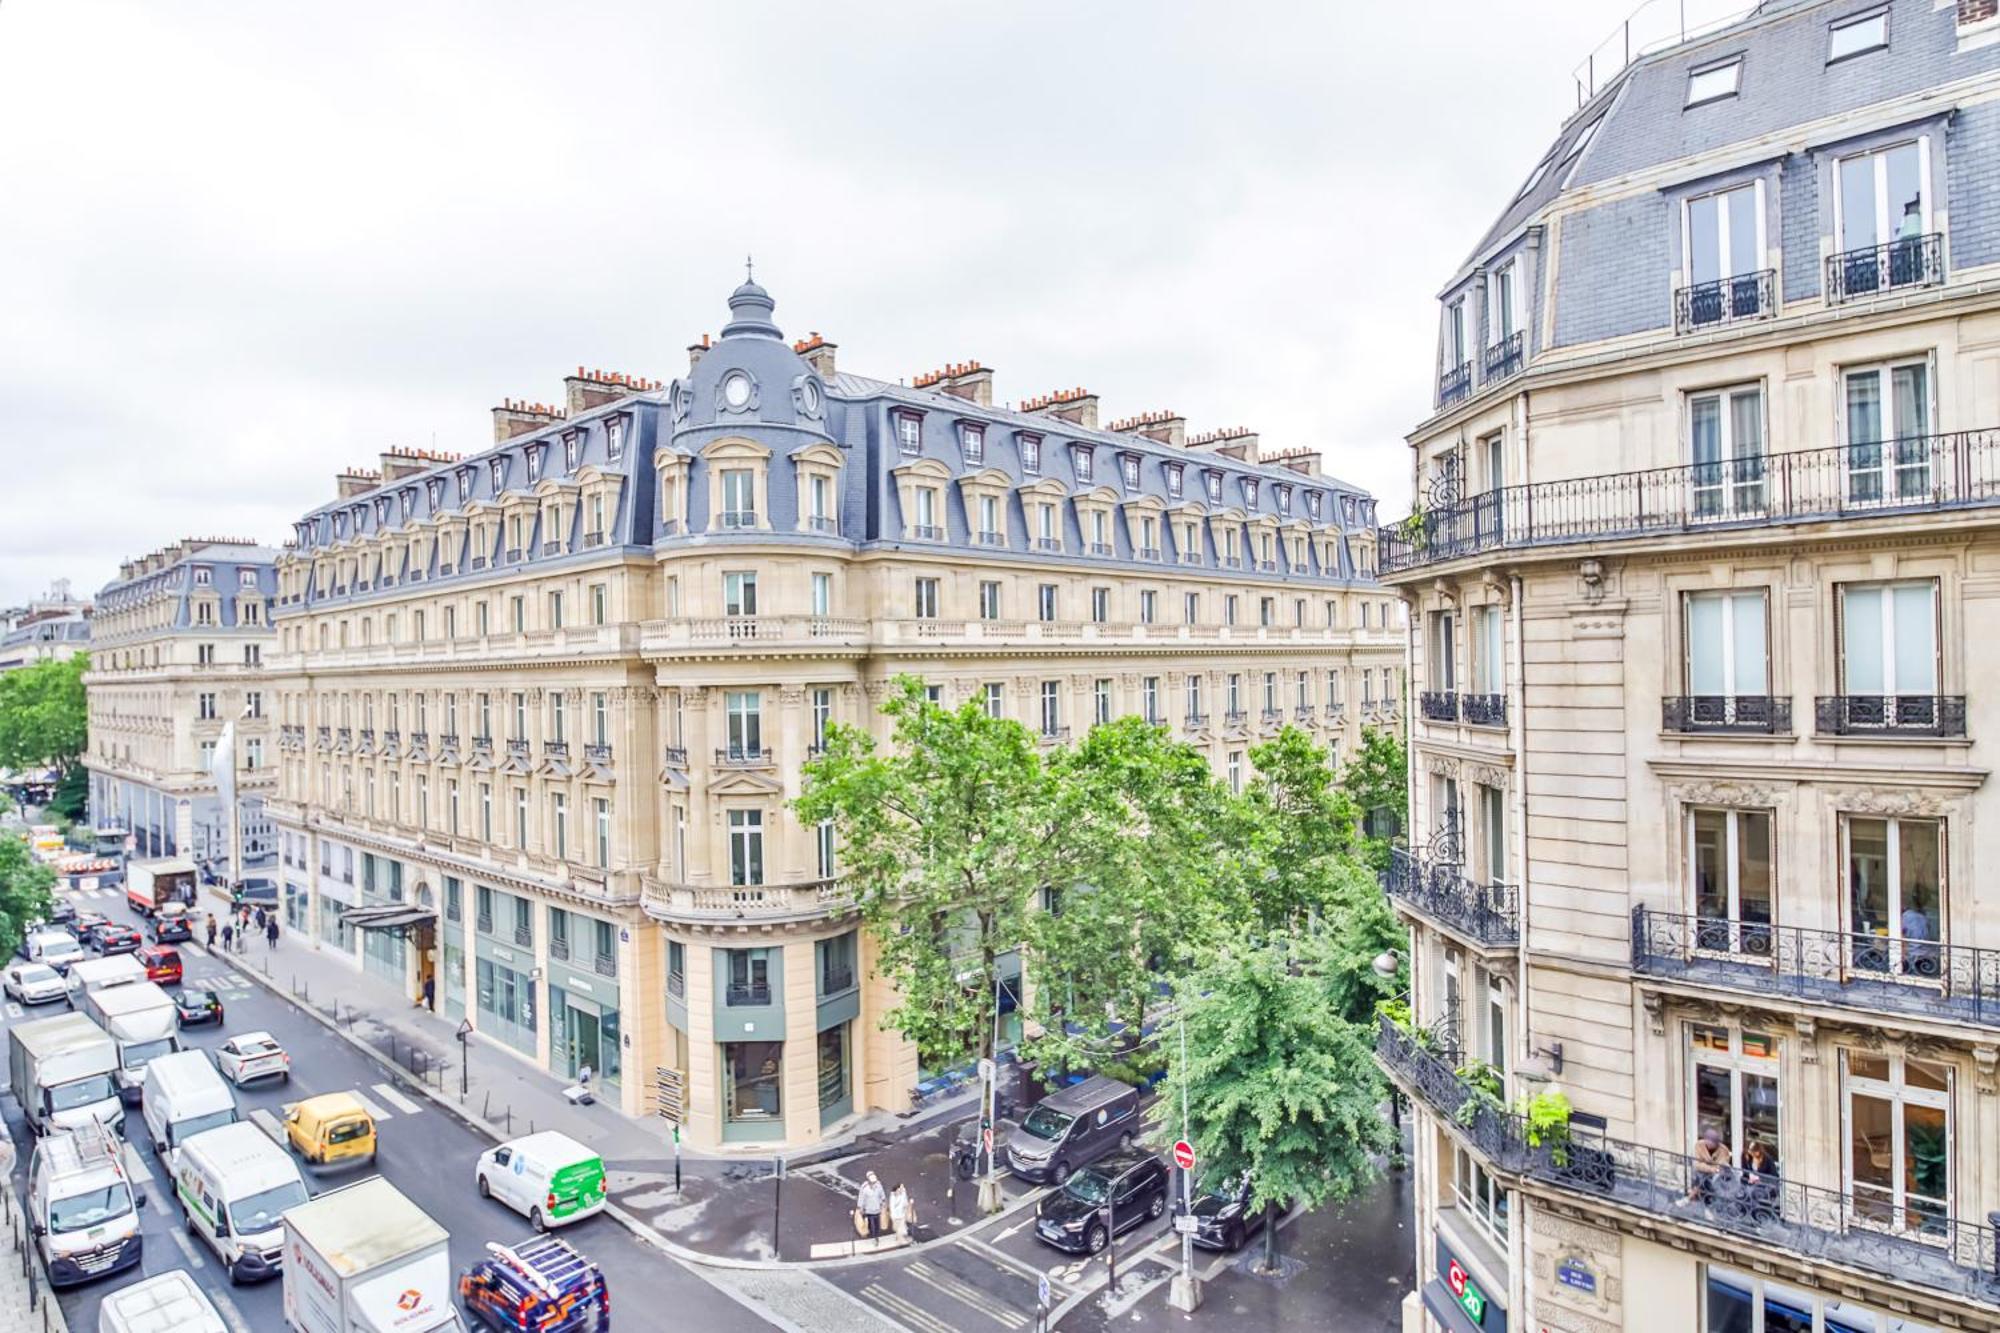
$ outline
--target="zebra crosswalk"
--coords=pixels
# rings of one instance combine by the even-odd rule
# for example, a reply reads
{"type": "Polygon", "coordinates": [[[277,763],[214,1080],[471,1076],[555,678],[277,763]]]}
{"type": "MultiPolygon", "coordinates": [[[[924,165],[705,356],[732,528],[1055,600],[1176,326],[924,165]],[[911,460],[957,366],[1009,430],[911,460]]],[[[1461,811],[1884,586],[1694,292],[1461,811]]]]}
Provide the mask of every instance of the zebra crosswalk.
{"type": "MultiPolygon", "coordinates": [[[[421,1114],[425,1108],[421,1103],[410,1098],[389,1083],[377,1083],[364,1090],[358,1087],[346,1090],[373,1119],[379,1122],[393,1119],[398,1113],[407,1116],[421,1114]],[[384,1101],[395,1108],[394,1112],[383,1105],[384,1101]]],[[[252,1112],[251,1119],[276,1138],[283,1140],[283,1128],[269,1110],[260,1109],[252,1112]]],[[[283,1102],[282,1110],[287,1115],[299,1104],[298,1100],[283,1102]]]]}

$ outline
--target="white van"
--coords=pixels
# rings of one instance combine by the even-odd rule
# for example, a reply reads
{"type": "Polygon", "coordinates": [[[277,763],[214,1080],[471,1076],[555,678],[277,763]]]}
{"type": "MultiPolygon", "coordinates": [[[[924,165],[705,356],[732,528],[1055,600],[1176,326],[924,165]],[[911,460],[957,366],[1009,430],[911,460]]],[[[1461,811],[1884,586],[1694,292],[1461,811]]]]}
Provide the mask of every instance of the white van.
{"type": "Polygon", "coordinates": [[[146,967],[130,954],[114,954],[106,957],[77,961],[67,970],[71,1007],[78,1007],[86,994],[118,986],[147,982],[148,978],[146,967]]]}
{"type": "Polygon", "coordinates": [[[506,1142],[482,1154],[475,1164],[475,1188],[481,1196],[497,1199],[527,1217],[537,1232],[583,1219],[603,1210],[606,1202],[605,1171],[601,1155],[582,1143],[558,1131],[544,1131],[506,1142]]]}
{"type": "Polygon", "coordinates": [[[223,1263],[233,1283],[276,1276],[282,1271],[283,1237],[280,1213],[308,1200],[308,1192],[296,1161],[258,1126],[245,1120],[189,1136],[180,1145],[174,1172],[176,1193],[189,1230],[206,1239],[223,1263]]]}
{"type": "Polygon", "coordinates": [[[240,1118],[232,1091],[215,1067],[206,1051],[195,1049],[157,1057],[147,1064],[142,1094],[143,1118],[155,1151],[171,1164],[170,1152],[196,1134],[236,1122],[240,1118]]]}
{"type": "Polygon", "coordinates": [[[53,1287],[71,1286],[142,1263],[143,1242],[137,1210],[143,1195],[135,1193],[126,1174],[120,1144],[107,1128],[94,1122],[69,1131],[52,1132],[37,1142],[30,1166],[27,1213],[30,1230],[53,1287]]]}
{"type": "Polygon", "coordinates": [[[84,962],[85,953],[77,939],[68,930],[57,928],[36,929],[24,942],[21,950],[28,961],[43,963],[65,974],[75,965],[84,962]]]}
{"type": "Polygon", "coordinates": [[[217,1310],[185,1270],[172,1270],[122,1288],[105,1296],[100,1306],[96,1333],[230,1333],[217,1310]]]}

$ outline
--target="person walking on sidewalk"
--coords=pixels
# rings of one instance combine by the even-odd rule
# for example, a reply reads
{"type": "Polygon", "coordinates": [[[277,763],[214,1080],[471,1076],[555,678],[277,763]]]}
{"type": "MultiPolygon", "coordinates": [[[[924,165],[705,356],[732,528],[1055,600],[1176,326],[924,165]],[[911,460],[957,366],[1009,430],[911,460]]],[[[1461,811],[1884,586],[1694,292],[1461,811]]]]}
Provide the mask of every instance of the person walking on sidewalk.
{"type": "Polygon", "coordinates": [[[866,1238],[872,1240],[879,1239],[881,1232],[882,1217],[886,1202],[885,1193],[876,1174],[871,1170],[867,1174],[857,1196],[857,1208],[866,1238]]]}
{"type": "Polygon", "coordinates": [[[901,1181],[891,1192],[888,1199],[888,1209],[892,1232],[899,1237],[908,1237],[910,1227],[915,1221],[914,1209],[908,1191],[901,1181]]]}
{"type": "Polygon", "coordinates": [[[267,950],[275,949],[279,939],[280,930],[276,916],[273,914],[268,916],[265,925],[265,935],[267,942],[267,950]]]}
{"type": "Polygon", "coordinates": [[[223,948],[225,954],[231,950],[235,932],[233,923],[228,923],[223,926],[221,931],[223,948]]]}
{"type": "Polygon", "coordinates": [[[207,948],[211,954],[215,952],[218,930],[217,922],[213,913],[209,913],[207,918],[206,935],[207,948]]]}

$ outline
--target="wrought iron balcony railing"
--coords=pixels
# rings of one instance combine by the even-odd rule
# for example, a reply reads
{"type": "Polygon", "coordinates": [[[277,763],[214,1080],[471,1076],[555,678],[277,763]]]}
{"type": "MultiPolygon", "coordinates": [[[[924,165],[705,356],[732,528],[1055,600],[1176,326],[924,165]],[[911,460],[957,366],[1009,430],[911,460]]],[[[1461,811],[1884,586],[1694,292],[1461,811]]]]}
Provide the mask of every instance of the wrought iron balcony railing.
{"type": "Polygon", "coordinates": [[[1845,932],[1658,912],[1641,906],[1633,910],[1632,965],[1635,973],[1753,994],[1784,997],[1873,1012],[2000,1027],[2000,951],[1865,931],[1845,932]]]}
{"type": "Polygon", "coordinates": [[[1674,292],[1676,333],[1696,332],[1730,323],[1771,317],[1776,314],[1775,270],[1763,270],[1683,287],[1674,292]]]}
{"type": "Polygon", "coordinates": [[[735,1007],[744,1006],[765,1006],[771,1004],[771,989],[767,982],[754,983],[729,983],[725,991],[725,1002],[727,1006],[735,1007]]]}
{"type": "Polygon", "coordinates": [[[2000,431],[1986,430],[1870,441],[1745,458],[1542,482],[1496,489],[1421,510],[1402,522],[1378,528],[1378,570],[1386,575],[1499,549],[1524,549],[1620,539],[1661,538],[1792,523],[1933,512],[2000,505],[2000,431]]]}
{"type": "Polygon", "coordinates": [[[1469,395],[1472,385],[1472,365],[1469,359],[1445,371],[1440,375],[1438,387],[1438,399],[1441,406],[1447,406],[1469,395]]]}
{"type": "Polygon", "coordinates": [[[1460,697],[1460,707],[1463,719],[1467,724],[1488,727],[1505,727],[1507,723],[1506,699],[1503,694],[1465,694],[1460,697]]]}
{"type": "Polygon", "coordinates": [[[1494,382],[1505,378],[1520,370],[1524,360],[1524,341],[1522,331],[1517,330],[1485,348],[1482,365],[1484,382],[1494,382]]]}
{"type": "Polygon", "coordinates": [[[607,743],[586,743],[583,747],[583,757],[586,762],[603,765],[612,762],[612,746],[607,743]]]}
{"type": "Polygon", "coordinates": [[[715,750],[715,766],[739,768],[768,766],[773,760],[773,751],[769,748],[731,746],[715,750]]]}
{"type": "Polygon", "coordinates": [[[670,768],[684,770],[688,767],[688,752],[684,746],[664,746],[663,751],[663,766],[670,768]]]}
{"type": "Polygon", "coordinates": [[[1845,1265],[1935,1290],[1992,1302],[2000,1293],[1994,1227],[1950,1217],[1945,1204],[1908,1196],[1899,1208],[1887,1192],[1858,1184],[1849,1192],[1808,1185],[1788,1177],[1755,1176],[1739,1167],[1712,1168],[1691,1157],[1571,1126],[1568,1134],[1531,1144],[1525,1120],[1493,1101],[1462,1112],[1479,1095],[1456,1074],[1460,1053],[1433,1031],[1407,1032],[1384,1018],[1378,1025],[1377,1060],[1403,1090],[1448,1121],[1498,1172],[1540,1186],[1605,1201],[1652,1215],[1662,1224],[1709,1230],[1824,1262],[1845,1265]]]}
{"type": "Polygon", "coordinates": [[[1790,696],[1739,695],[1735,696],[1671,696],[1663,699],[1663,731],[1684,734],[1744,734],[1789,735],[1793,728],[1790,696]]]}
{"type": "Polygon", "coordinates": [[[943,527],[936,525],[914,524],[911,528],[912,537],[917,540],[934,541],[943,541],[944,533],[943,527]]]}
{"type": "Polygon", "coordinates": [[[597,975],[614,979],[617,975],[617,964],[615,956],[599,953],[593,956],[592,968],[597,975]]]}
{"type": "Polygon", "coordinates": [[[1966,733],[1966,696],[1893,695],[1841,695],[1818,697],[1815,706],[1815,725],[1819,734],[1836,736],[1963,737],[1966,733]]]}
{"type": "Polygon", "coordinates": [[[548,945],[550,957],[559,961],[568,961],[571,956],[570,944],[567,938],[552,935],[548,945]]]}
{"type": "Polygon", "coordinates": [[[1389,898],[1482,944],[1494,947],[1511,947],[1519,942],[1518,888],[1501,882],[1481,884],[1465,878],[1463,866],[1455,862],[1429,862],[1409,850],[1395,847],[1382,881],[1389,898]]]}
{"type": "Polygon", "coordinates": [[[569,744],[565,741],[543,741],[542,746],[542,752],[545,760],[552,760],[567,761],[569,754],[569,744]]]}
{"type": "Polygon", "coordinates": [[[1459,715],[1459,695],[1450,691],[1423,691],[1420,695],[1420,711],[1425,720],[1437,722],[1457,722],[1459,715]]]}
{"type": "Polygon", "coordinates": [[[1881,245],[1862,247],[1827,257],[1826,264],[1826,298],[1829,305],[1840,303],[1896,289],[1936,285],[1944,280],[1942,233],[1932,234],[1895,240],[1881,245]]]}
{"type": "Polygon", "coordinates": [[[724,510],[718,516],[718,526],[725,529],[754,529],[758,524],[757,512],[753,510],[724,510]]]}

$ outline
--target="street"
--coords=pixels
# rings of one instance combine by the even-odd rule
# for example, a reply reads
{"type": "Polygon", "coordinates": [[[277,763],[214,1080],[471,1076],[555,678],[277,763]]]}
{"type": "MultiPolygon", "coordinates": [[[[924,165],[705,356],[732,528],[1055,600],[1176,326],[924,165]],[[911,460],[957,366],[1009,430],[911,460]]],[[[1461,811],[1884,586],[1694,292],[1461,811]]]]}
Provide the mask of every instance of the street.
{"type": "MultiPolygon", "coordinates": [[[[226,1024],[185,1030],[182,1041],[193,1048],[213,1049],[231,1033],[260,1029],[272,1032],[293,1057],[290,1084],[266,1083],[237,1091],[244,1116],[269,1125],[257,1111],[280,1118],[285,1104],[321,1092],[352,1090],[371,1103],[380,1122],[377,1169],[450,1232],[454,1266],[462,1269],[482,1254],[486,1242],[512,1243],[532,1234],[526,1220],[496,1202],[480,1200],[471,1181],[474,1161],[489,1143],[438,1107],[396,1086],[385,1070],[323,1028],[316,1020],[244,977],[240,967],[183,943],[188,983],[214,987],[225,1002],[226,1024]]],[[[600,1215],[561,1233],[605,1270],[615,1310],[673,1311],[679,1321],[707,1330],[758,1330],[772,1326],[677,1260],[646,1245],[608,1215],[600,1215]]],[[[167,1171],[151,1150],[137,1108],[128,1111],[128,1163],[148,1198],[142,1216],[145,1275],[190,1268],[235,1333],[270,1333],[284,1327],[280,1281],[233,1287],[207,1246],[184,1232],[167,1171]]],[[[103,1294],[138,1278],[130,1272],[62,1292],[60,1307],[75,1330],[94,1330],[103,1294]]],[[[23,1196],[32,1143],[11,1097],[5,1099],[5,1121],[19,1152],[15,1184],[23,1196]]],[[[133,920],[120,895],[109,890],[77,897],[79,906],[122,920],[133,920]]],[[[27,1011],[10,1001],[5,1006],[6,1024],[64,1011],[59,1003],[27,1011]]],[[[360,1173],[317,1177],[308,1171],[308,1185],[315,1193],[360,1179],[360,1173]]]]}

